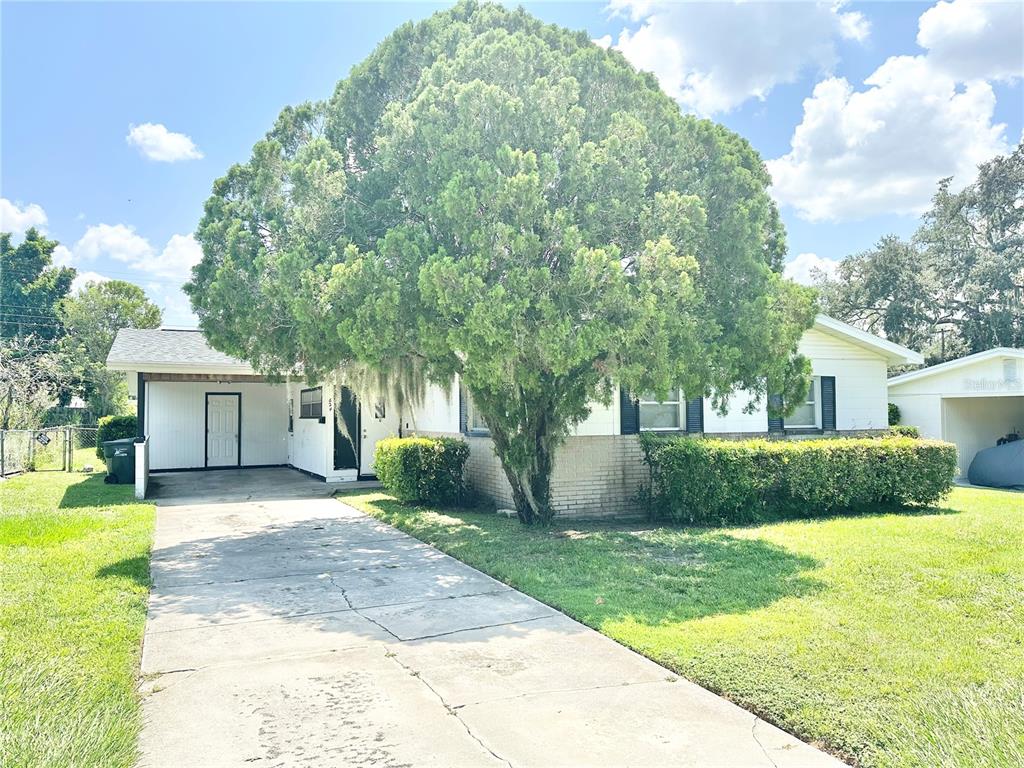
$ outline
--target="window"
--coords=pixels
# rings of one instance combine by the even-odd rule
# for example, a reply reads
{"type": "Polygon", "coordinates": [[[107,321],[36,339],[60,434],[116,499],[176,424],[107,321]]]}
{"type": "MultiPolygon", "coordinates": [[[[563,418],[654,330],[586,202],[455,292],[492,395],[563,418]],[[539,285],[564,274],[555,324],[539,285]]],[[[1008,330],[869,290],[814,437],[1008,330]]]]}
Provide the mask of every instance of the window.
{"type": "Polygon", "coordinates": [[[817,393],[820,385],[818,377],[814,377],[811,381],[804,402],[800,403],[789,416],[785,417],[785,427],[790,428],[814,428],[819,427],[817,401],[817,393]]]}
{"type": "Polygon", "coordinates": [[[479,412],[470,399],[467,404],[468,416],[468,429],[472,432],[489,432],[489,429],[483,419],[479,412]]]}
{"type": "Polygon", "coordinates": [[[386,416],[386,409],[384,400],[379,400],[374,406],[374,418],[380,420],[384,419],[386,416]]]}
{"type": "Polygon", "coordinates": [[[639,399],[640,429],[653,431],[680,430],[682,425],[681,408],[682,401],[678,390],[669,391],[668,400],[658,401],[653,393],[642,393],[639,399]]]}
{"type": "Polygon", "coordinates": [[[288,404],[288,432],[293,434],[294,430],[294,399],[289,397],[288,404]]]}
{"type": "Polygon", "coordinates": [[[322,409],[322,388],[309,389],[302,390],[300,394],[300,418],[303,419],[321,418],[323,414],[322,409]]]}

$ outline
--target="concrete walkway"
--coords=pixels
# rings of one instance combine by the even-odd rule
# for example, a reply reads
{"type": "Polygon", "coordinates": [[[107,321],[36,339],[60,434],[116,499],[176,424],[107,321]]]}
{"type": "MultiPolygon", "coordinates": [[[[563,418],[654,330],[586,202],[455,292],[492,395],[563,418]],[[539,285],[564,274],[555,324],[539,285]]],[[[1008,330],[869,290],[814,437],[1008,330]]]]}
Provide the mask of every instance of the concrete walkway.
{"type": "MultiPolygon", "coordinates": [[[[250,481],[241,494],[223,490],[217,503],[159,504],[152,564],[153,585],[142,662],[144,705],[141,764],[147,766],[604,766],[837,766],[842,764],[750,714],[513,589],[331,498],[285,498],[269,489],[265,499],[254,498],[250,481]]],[[[324,492],[321,484],[309,487],[311,496],[324,492]]]]}

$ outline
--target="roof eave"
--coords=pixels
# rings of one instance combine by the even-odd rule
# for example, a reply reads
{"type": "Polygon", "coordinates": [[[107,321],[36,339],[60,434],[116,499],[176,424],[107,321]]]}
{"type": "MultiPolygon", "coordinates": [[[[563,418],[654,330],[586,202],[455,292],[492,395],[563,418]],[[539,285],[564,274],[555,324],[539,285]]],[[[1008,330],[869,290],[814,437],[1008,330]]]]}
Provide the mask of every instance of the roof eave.
{"type": "Polygon", "coordinates": [[[996,347],[966,356],[895,376],[888,380],[889,387],[896,386],[943,373],[990,359],[996,357],[1015,357],[1024,360],[1024,349],[1020,349],[1008,347],[996,347]]]}
{"type": "Polygon", "coordinates": [[[815,324],[820,330],[844,337],[848,341],[880,355],[891,365],[923,365],[924,359],[920,353],[857,328],[853,326],[820,313],[815,319],[815,324]]]}
{"type": "Polygon", "coordinates": [[[159,362],[142,360],[122,361],[108,361],[106,366],[109,370],[127,372],[203,374],[259,375],[251,366],[231,364],[223,365],[213,364],[175,363],[159,362]]]}

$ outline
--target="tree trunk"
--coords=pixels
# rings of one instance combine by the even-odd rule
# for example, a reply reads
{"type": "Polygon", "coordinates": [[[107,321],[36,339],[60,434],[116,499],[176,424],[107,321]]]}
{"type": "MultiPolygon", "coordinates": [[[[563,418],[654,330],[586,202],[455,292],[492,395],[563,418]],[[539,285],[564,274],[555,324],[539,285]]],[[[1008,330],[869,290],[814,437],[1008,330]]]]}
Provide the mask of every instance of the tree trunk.
{"type": "Polygon", "coordinates": [[[509,461],[509,442],[507,437],[491,430],[495,446],[495,452],[512,489],[513,501],[521,523],[529,525],[537,523],[548,524],[554,516],[554,510],[551,505],[550,480],[556,443],[546,431],[546,423],[535,424],[529,440],[531,447],[531,456],[525,467],[519,468],[509,461]]]}

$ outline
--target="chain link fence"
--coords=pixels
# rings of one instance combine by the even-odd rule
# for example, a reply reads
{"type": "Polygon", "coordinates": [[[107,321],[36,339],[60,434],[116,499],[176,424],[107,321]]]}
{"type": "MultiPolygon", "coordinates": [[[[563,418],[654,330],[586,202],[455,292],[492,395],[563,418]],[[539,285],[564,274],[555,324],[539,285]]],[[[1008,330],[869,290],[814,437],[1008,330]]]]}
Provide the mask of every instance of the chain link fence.
{"type": "Polygon", "coordinates": [[[96,455],[97,431],[95,427],[66,426],[41,428],[36,430],[0,430],[0,476],[8,476],[28,471],[96,471],[104,469],[103,461],[96,455]]]}
{"type": "Polygon", "coordinates": [[[70,462],[70,471],[105,471],[105,465],[102,458],[97,455],[98,428],[94,427],[80,427],[74,426],[69,428],[70,442],[69,456],[70,462]]]}

